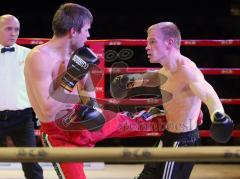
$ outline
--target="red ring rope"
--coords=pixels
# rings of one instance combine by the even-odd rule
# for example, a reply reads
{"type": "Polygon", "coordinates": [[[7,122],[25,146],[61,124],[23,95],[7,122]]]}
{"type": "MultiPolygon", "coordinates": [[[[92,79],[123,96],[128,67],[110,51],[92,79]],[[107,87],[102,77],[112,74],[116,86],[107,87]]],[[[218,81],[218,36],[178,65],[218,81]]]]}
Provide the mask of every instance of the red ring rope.
{"type": "MultiPolygon", "coordinates": [[[[186,46],[240,46],[240,39],[234,39],[216,40],[194,40],[188,39],[190,40],[182,40],[181,45],[186,46]]],[[[112,40],[107,39],[105,40],[88,40],[87,44],[96,43],[100,43],[104,45],[117,45],[138,46],[142,46],[146,45],[146,40],[140,39],[110,39],[112,40]]],[[[31,45],[41,44],[46,42],[50,39],[44,38],[19,38],[17,41],[18,44],[22,44],[31,45]]]]}
{"type": "MultiPolygon", "coordinates": [[[[200,68],[203,73],[203,74],[212,75],[240,75],[240,68],[200,68]]],[[[136,67],[132,68],[114,68],[116,69],[108,68],[104,68],[104,73],[109,74],[109,73],[114,74],[132,73],[143,73],[149,71],[156,70],[159,68],[147,68],[139,67],[136,67]]]]}
{"type": "MultiPolygon", "coordinates": [[[[162,104],[162,100],[161,99],[149,98],[142,98],[126,99],[119,99],[121,100],[110,98],[104,98],[105,105],[106,104],[111,104],[128,105],[138,105],[142,106],[144,104],[151,106],[152,105],[160,105],[162,104]]],[[[235,98],[237,99],[221,99],[221,101],[223,104],[240,105],[240,98],[235,98]]]]}

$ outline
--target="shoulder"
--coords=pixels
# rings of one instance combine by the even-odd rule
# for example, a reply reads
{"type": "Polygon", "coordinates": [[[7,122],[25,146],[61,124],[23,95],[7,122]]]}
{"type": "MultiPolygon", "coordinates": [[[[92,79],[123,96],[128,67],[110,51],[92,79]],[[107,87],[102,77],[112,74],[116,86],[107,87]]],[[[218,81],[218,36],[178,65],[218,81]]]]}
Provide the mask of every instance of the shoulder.
{"type": "Polygon", "coordinates": [[[33,48],[28,55],[26,59],[26,60],[25,64],[29,66],[29,65],[32,66],[40,67],[44,66],[49,67],[50,63],[50,59],[49,61],[50,55],[49,57],[48,53],[45,53],[44,49],[41,48],[41,46],[37,46],[33,48]]]}
{"type": "Polygon", "coordinates": [[[197,81],[203,79],[204,79],[204,77],[201,71],[196,65],[195,63],[189,60],[186,61],[180,65],[179,71],[183,78],[184,79],[190,81],[197,81]]]}
{"type": "Polygon", "coordinates": [[[38,60],[38,59],[42,61],[42,60],[44,61],[45,59],[49,59],[50,57],[49,53],[47,49],[47,48],[42,45],[37,45],[39,46],[36,46],[32,49],[31,50],[28,57],[30,57],[28,58],[34,60],[38,60]]]}

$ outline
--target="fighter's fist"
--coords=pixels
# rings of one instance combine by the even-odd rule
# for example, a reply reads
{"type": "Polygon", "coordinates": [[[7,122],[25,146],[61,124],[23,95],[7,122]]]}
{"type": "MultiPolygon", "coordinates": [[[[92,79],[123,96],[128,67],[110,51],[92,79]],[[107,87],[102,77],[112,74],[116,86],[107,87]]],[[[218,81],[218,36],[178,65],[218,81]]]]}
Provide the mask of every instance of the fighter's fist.
{"type": "Polygon", "coordinates": [[[212,124],[210,130],[211,136],[215,141],[220,143],[224,143],[228,142],[231,136],[234,126],[234,124],[230,117],[226,114],[224,112],[216,111],[211,116],[212,124]]]}
{"type": "Polygon", "coordinates": [[[143,84],[143,78],[142,74],[124,74],[126,75],[121,75],[114,78],[111,84],[111,95],[115,98],[125,98],[127,96],[128,90],[132,88],[139,87],[143,84]]]}
{"type": "Polygon", "coordinates": [[[87,73],[92,65],[100,63],[99,62],[99,58],[98,60],[97,55],[92,52],[92,50],[87,47],[83,47],[76,50],[71,57],[68,64],[66,73],[63,76],[61,80],[60,85],[69,91],[72,91],[77,82],[83,78],[87,73]]]}

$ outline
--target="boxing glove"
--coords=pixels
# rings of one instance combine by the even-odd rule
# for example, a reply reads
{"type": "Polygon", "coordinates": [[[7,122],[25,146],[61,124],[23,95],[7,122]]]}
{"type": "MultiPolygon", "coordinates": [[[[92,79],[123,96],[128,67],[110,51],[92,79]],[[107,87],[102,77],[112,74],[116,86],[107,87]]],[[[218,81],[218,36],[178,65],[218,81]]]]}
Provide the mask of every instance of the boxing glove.
{"type": "Polygon", "coordinates": [[[115,98],[123,98],[127,97],[128,91],[129,89],[142,86],[143,82],[143,78],[142,74],[124,74],[126,75],[122,75],[115,77],[111,83],[110,89],[111,95],[115,98]]]}
{"type": "Polygon", "coordinates": [[[78,49],[77,49],[70,58],[67,68],[67,70],[61,79],[60,84],[62,87],[71,92],[78,81],[82,79],[88,72],[91,66],[99,64],[99,60],[92,50],[87,47],[83,47],[78,49]]]}
{"type": "Polygon", "coordinates": [[[234,127],[234,123],[233,122],[229,116],[223,112],[219,111],[215,111],[211,116],[212,123],[210,129],[210,134],[213,139],[217,142],[222,143],[224,143],[228,142],[231,137],[232,132],[234,127]]]}
{"type": "Polygon", "coordinates": [[[93,107],[88,106],[84,105],[80,107],[82,108],[78,114],[79,119],[80,117],[80,121],[79,121],[84,127],[90,131],[96,131],[100,129],[101,129],[105,122],[105,119],[102,113],[93,107]]]}
{"type": "Polygon", "coordinates": [[[90,131],[95,131],[101,129],[105,122],[105,118],[101,112],[102,111],[96,110],[96,108],[86,105],[78,105],[73,111],[69,112],[66,116],[59,118],[59,120],[56,120],[56,124],[61,128],[65,130],[82,130],[87,129],[90,131]]]}

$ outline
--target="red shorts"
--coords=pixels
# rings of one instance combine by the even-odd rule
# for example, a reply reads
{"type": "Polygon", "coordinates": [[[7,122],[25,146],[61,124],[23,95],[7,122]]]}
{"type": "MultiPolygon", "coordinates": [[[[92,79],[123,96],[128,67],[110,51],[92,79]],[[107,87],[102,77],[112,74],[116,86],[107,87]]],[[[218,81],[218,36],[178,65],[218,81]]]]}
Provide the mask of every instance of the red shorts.
{"type": "MultiPolygon", "coordinates": [[[[140,116],[134,119],[127,116],[122,113],[115,113],[104,109],[103,113],[106,119],[106,121],[102,128],[96,131],[92,132],[85,129],[78,130],[75,128],[72,130],[68,128],[65,129],[61,127],[59,127],[58,120],[51,122],[45,123],[41,123],[41,138],[44,146],[53,147],[77,147],[81,146],[86,147],[93,147],[97,142],[107,138],[120,137],[146,136],[147,133],[152,132],[159,132],[163,131],[166,121],[164,116],[154,118],[150,121],[144,121],[140,116]]],[[[83,170],[83,163],[53,163],[55,169],[58,175],[64,177],[68,179],[85,179],[86,177],[83,170]]]]}

